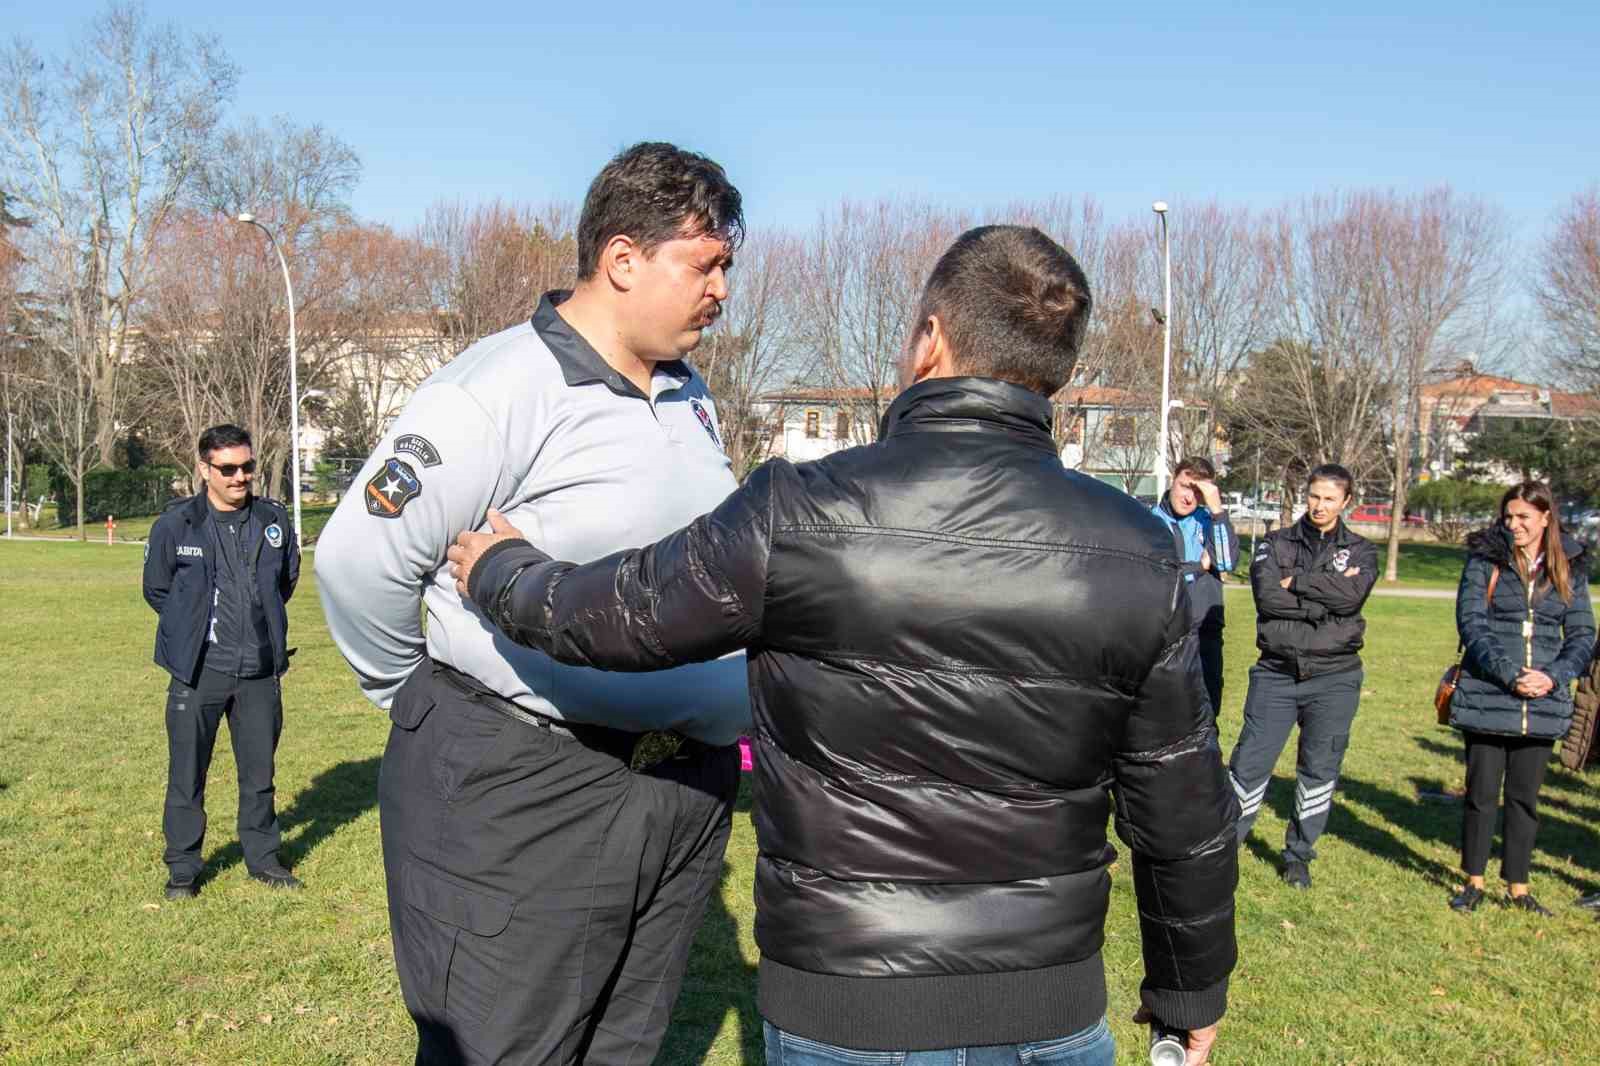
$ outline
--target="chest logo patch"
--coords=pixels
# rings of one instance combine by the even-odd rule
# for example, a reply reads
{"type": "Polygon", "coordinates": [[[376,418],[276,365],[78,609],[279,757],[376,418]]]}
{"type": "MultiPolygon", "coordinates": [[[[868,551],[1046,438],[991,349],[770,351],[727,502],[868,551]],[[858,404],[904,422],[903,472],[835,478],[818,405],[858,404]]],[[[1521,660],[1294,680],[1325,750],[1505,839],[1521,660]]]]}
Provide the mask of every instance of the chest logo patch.
{"type": "Polygon", "coordinates": [[[425,469],[439,465],[442,461],[440,454],[436,447],[424,437],[414,434],[406,434],[397,438],[394,443],[395,452],[414,457],[425,469]]]}
{"type": "Polygon", "coordinates": [[[1328,568],[1337,571],[1342,571],[1348,568],[1352,552],[1348,549],[1340,549],[1333,557],[1328,568]]]}
{"type": "Polygon", "coordinates": [[[204,557],[204,551],[202,547],[194,545],[179,545],[176,549],[176,555],[183,557],[204,557]]]}
{"type": "Polygon", "coordinates": [[[281,526],[276,523],[267,526],[264,532],[265,539],[270,546],[276,549],[282,547],[284,539],[284,532],[281,526]]]}
{"type": "Polygon", "coordinates": [[[422,484],[411,465],[396,457],[391,457],[366,484],[364,490],[365,504],[369,514],[381,518],[399,518],[407,504],[421,493],[422,484]]]}
{"type": "Polygon", "coordinates": [[[690,398],[690,405],[700,423],[713,443],[719,450],[723,449],[713,418],[708,410],[699,398],[690,398]]]}

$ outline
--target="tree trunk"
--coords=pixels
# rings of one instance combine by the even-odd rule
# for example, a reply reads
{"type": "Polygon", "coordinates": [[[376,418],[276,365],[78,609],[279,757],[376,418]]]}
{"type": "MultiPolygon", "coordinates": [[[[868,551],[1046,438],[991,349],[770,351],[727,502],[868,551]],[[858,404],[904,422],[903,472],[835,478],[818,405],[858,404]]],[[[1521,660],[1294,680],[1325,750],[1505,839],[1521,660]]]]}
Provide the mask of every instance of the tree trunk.
{"type": "Polygon", "coordinates": [[[282,454],[273,453],[265,457],[264,468],[263,472],[266,474],[264,491],[260,494],[267,498],[281,500],[286,498],[282,493],[283,481],[282,481],[285,459],[282,454]]]}
{"type": "Polygon", "coordinates": [[[75,464],[75,482],[76,516],[80,541],[87,543],[87,534],[85,524],[85,513],[84,492],[85,470],[83,461],[80,457],[75,464]]]}
{"type": "Polygon", "coordinates": [[[1411,401],[1406,402],[1396,437],[1391,512],[1387,541],[1388,553],[1385,566],[1384,580],[1390,582],[1398,581],[1398,563],[1400,547],[1400,531],[1402,526],[1408,486],[1410,467],[1410,449],[1412,437],[1412,407],[1414,402],[1421,402],[1419,394],[1411,401]]]}

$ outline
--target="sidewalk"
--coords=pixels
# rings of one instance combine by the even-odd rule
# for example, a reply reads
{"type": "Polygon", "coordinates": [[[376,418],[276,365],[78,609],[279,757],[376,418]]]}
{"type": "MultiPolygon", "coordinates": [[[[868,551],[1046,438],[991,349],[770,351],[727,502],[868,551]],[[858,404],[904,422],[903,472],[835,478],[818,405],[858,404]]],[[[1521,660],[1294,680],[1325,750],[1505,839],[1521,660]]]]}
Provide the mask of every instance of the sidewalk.
{"type": "MultiPolygon", "coordinates": [[[[1453,589],[1386,586],[1380,582],[1373,590],[1372,595],[1404,598],[1446,600],[1454,600],[1457,592],[1453,589]]],[[[1225,588],[1231,591],[1250,591],[1247,584],[1231,584],[1225,584],[1225,588]]]]}

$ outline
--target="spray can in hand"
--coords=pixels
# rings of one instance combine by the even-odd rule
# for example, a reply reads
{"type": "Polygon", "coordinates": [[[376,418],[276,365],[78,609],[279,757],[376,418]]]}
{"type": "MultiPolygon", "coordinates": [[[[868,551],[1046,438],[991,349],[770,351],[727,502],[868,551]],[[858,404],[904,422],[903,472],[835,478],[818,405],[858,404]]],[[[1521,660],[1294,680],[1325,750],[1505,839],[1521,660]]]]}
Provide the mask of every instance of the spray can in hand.
{"type": "Polygon", "coordinates": [[[1150,1041],[1149,1060],[1152,1066],[1184,1066],[1187,1058],[1187,1031],[1168,1027],[1159,1022],[1152,1021],[1150,1028],[1150,1041]]]}

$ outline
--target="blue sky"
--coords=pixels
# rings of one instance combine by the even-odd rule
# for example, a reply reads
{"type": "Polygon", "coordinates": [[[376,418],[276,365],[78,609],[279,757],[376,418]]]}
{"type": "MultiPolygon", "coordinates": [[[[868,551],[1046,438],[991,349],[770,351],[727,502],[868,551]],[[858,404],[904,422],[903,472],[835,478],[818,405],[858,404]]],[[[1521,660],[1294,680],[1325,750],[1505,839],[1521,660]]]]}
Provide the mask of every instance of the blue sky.
{"type": "MultiPolygon", "coordinates": [[[[724,164],[744,192],[751,223],[805,225],[837,197],[901,196],[975,208],[1055,193],[1095,196],[1113,217],[1148,210],[1149,201],[1216,198],[1264,207],[1321,189],[1379,186],[1413,190],[1441,181],[1501,203],[1524,238],[1534,236],[1572,193],[1600,179],[1600,79],[1595,78],[1600,3],[1347,3],[1315,15],[1266,4],[935,2],[893,5],[614,3],[262,3],[247,7],[180,0],[149,5],[151,14],[218,35],[244,71],[234,113],[321,123],[357,148],[366,170],[354,204],[363,216],[407,227],[438,197],[578,200],[596,168],[617,148],[643,138],[671,140],[706,152],[724,164]]],[[[53,51],[100,6],[68,0],[28,5],[14,30],[53,51]]]]}

